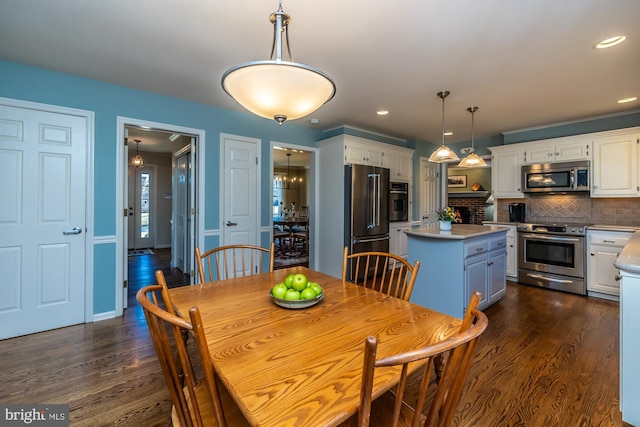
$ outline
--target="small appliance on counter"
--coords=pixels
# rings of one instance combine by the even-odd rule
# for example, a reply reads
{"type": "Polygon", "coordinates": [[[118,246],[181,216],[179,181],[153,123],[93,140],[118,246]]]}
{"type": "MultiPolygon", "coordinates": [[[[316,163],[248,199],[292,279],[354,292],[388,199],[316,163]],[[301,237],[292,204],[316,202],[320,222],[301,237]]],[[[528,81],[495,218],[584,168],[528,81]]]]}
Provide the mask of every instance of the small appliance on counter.
{"type": "Polygon", "coordinates": [[[523,203],[509,203],[509,222],[525,222],[525,217],[526,205],[523,203]]]}

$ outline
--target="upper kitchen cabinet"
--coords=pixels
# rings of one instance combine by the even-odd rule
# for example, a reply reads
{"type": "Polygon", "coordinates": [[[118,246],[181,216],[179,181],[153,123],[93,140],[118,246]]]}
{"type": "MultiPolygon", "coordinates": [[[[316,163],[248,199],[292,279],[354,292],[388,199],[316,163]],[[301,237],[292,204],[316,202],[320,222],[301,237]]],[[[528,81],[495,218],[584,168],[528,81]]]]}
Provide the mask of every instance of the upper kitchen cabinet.
{"type": "Polygon", "coordinates": [[[360,164],[374,166],[382,166],[390,169],[390,180],[408,182],[412,181],[413,169],[412,159],[414,150],[383,143],[349,135],[342,135],[318,142],[320,147],[331,145],[336,149],[342,152],[344,160],[341,164],[360,164]],[[336,148],[336,144],[340,144],[340,148],[336,148]]]}
{"type": "Polygon", "coordinates": [[[524,150],[521,148],[515,148],[508,146],[490,147],[492,163],[491,179],[492,183],[492,194],[494,198],[522,198],[523,194],[521,190],[521,167],[524,162],[524,150]]]}
{"type": "Polygon", "coordinates": [[[383,156],[384,150],[380,147],[372,144],[363,139],[345,136],[344,144],[345,154],[345,163],[361,164],[375,166],[383,166],[383,156]]]}
{"type": "Polygon", "coordinates": [[[616,135],[598,137],[593,141],[594,151],[593,155],[592,180],[591,197],[636,197],[640,195],[638,166],[640,153],[638,146],[640,142],[640,128],[635,128],[630,131],[623,132],[616,135]]]}
{"type": "Polygon", "coordinates": [[[412,182],[412,164],[413,150],[401,148],[385,148],[383,158],[383,166],[390,169],[390,181],[397,181],[412,182]]]}
{"type": "Polygon", "coordinates": [[[534,145],[528,144],[524,151],[524,164],[530,164],[571,161],[582,160],[591,160],[590,143],[587,141],[579,141],[577,142],[572,142],[545,144],[538,143],[534,145]]]}

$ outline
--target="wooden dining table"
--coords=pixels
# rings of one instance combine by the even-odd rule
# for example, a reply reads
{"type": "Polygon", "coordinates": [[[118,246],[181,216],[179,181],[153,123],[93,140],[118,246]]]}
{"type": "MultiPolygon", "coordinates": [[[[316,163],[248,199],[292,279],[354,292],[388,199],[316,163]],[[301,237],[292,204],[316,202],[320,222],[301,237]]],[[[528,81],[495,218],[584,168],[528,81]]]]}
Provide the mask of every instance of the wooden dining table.
{"type": "MultiPolygon", "coordinates": [[[[365,340],[370,335],[379,338],[378,358],[409,350],[444,339],[459,330],[460,319],[380,293],[304,267],[295,267],[246,277],[171,289],[171,296],[178,311],[187,318],[189,307],[199,306],[215,371],[250,423],[255,426],[336,426],[358,412],[365,340]],[[324,289],[324,298],[314,306],[303,309],[289,309],[278,306],[271,300],[270,289],[293,273],[304,273],[310,281],[319,283],[324,289]]],[[[397,367],[376,369],[372,397],[379,396],[398,383],[400,373],[397,367]]]]}

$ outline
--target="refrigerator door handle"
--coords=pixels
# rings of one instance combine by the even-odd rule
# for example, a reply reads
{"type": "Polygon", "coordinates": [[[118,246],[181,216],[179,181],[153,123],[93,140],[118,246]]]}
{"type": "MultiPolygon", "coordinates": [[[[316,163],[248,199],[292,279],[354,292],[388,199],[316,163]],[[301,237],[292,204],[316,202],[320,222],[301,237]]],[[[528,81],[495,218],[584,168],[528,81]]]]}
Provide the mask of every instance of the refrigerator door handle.
{"type": "Polygon", "coordinates": [[[369,230],[375,227],[376,218],[375,204],[376,206],[375,200],[376,178],[376,174],[368,174],[368,194],[367,199],[369,206],[367,206],[368,215],[367,222],[367,229],[369,230]]]}
{"type": "Polygon", "coordinates": [[[352,242],[353,244],[362,243],[374,242],[379,241],[390,240],[390,236],[386,235],[388,236],[371,238],[358,239],[354,238],[352,242]]]}
{"type": "Polygon", "coordinates": [[[381,180],[380,174],[374,174],[376,173],[368,175],[370,187],[369,199],[370,207],[369,205],[370,219],[368,226],[367,224],[367,229],[372,229],[380,225],[380,178],[381,180]]]}

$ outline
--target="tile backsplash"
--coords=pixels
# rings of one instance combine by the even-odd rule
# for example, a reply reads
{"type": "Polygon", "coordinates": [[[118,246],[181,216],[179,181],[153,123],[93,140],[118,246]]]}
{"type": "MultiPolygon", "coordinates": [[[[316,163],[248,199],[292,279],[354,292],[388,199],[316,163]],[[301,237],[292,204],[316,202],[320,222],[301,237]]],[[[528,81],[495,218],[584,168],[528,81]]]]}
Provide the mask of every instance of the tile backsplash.
{"type": "Polygon", "coordinates": [[[498,199],[496,207],[498,221],[509,221],[508,203],[526,203],[526,214],[525,221],[530,222],[570,222],[611,225],[640,226],[640,198],[592,198],[587,195],[571,194],[567,195],[536,195],[518,199],[498,199]]]}

